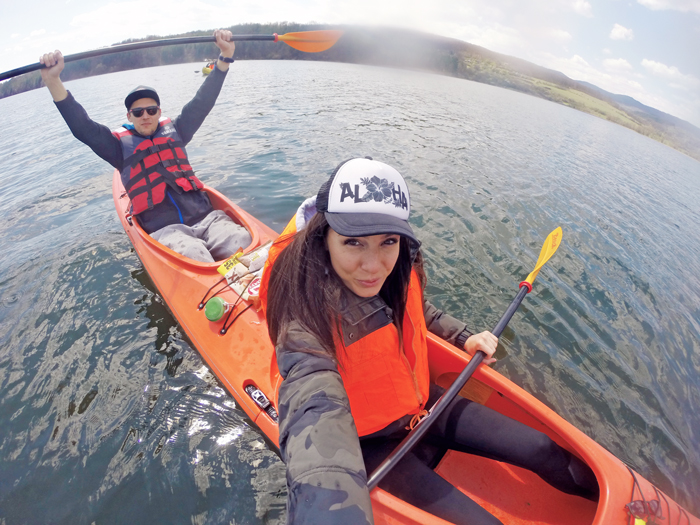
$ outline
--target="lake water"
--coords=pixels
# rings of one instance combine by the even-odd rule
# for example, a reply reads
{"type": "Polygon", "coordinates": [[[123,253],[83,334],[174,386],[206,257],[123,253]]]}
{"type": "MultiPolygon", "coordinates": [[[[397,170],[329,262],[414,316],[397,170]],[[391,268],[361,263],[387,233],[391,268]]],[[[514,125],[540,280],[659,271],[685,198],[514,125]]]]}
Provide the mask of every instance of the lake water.
{"type": "MultiPolygon", "coordinates": [[[[492,328],[537,260],[545,236],[559,225],[564,229],[563,242],[502,337],[494,368],[526,389],[691,510],[700,515],[700,163],[632,131],[553,103],[491,86],[422,73],[333,63],[240,61],[233,65],[217,104],[187,149],[200,177],[279,232],[303,198],[313,194],[340,160],[367,154],[397,167],[408,178],[414,206],[411,221],[424,245],[429,281],[427,297],[478,331],[492,328]]],[[[284,523],[286,493],[283,463],[225,393],[164,306],[118,222],[111,197],[111,168],[72,137],[44,88],[0,101],[0,473],[0,525],[45,523],[212,524],[284,523]]],[[[110,74],[66,83],[94,120],[115,128],[125,120],[122,98],[136,84],[152,85],[160,92],[164,114],[175,117],[203,81],[197,63],[110,74]]]]}

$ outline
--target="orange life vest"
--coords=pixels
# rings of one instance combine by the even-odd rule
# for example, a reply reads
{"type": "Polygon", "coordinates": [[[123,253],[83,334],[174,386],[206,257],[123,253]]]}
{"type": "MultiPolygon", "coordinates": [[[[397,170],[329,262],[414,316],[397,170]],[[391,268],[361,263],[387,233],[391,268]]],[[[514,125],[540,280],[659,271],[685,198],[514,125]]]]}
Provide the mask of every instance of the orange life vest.
{"type": "MultiPolygon", "coordinates": [[[[418,277],[414,270],[409,286],[406,309],[403,322],[403,349],[399,349],[398,331],[392,322],[351,344],[339,349],[338,354],[341,365],[339,371],[349,398],[351,410],[359,436],[372,434],[407,414],[416,414],[424,408],[429,392],[429,374],[427,350],[427,329],[424,316],[422,291],[418,277]]],[[[266,315],[267,295],[270,273],[275,260],[292,239],[296,231],[296,218],[292,218],[282,234],[270,249],[261,281],[260,293],[261,307],[266,315]]]]}

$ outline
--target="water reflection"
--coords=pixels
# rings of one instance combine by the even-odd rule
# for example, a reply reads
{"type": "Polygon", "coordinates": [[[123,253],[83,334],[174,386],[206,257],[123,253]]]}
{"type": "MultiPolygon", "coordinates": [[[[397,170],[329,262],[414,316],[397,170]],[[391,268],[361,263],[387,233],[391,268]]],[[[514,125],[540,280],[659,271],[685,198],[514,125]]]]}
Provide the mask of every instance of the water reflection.
{"type": "Polygon", "coordinates": [[[139,307],[136,315],[144,313],[150,321],[147,328],[156,328],[155,344],[156,352],[151,361],[151,366],[158,366],[158,355],[167,358],[165,369],[170,376],[175,377],[177,369],[184,359],[178,354],[179,350],[172,342],[186,337],[179,328],[143,267],[131,271],[131,277],[140,283],[145,291],[149,291],[134,303],[139,307]]]}

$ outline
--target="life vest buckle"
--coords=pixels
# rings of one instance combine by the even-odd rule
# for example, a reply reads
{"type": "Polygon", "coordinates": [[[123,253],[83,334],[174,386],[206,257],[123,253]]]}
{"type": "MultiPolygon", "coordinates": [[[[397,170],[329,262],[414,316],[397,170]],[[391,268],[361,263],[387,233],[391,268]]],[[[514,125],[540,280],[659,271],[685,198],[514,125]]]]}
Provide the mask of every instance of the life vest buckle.
{"type": "Polygon", "coordinates": [[[429,414],[428,410],[423,409],[413,416],[408,426],[405,427],[406,430],[413,430],[423,418],[429,414]]]}

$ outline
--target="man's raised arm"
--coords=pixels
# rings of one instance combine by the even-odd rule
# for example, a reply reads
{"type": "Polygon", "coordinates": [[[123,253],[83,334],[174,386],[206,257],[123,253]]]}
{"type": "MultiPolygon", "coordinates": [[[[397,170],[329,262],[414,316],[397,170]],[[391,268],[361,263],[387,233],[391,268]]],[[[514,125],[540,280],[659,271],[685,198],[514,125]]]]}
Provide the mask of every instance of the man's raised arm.
{"type": "Polygon", "coordinates": [[[49,90],[55,102],[59,102],[67,98],[68,94],[60,78],[60,74],[63,70],[65,65],[62,53],[58,49],[56,51],[42,55],[39,59],[40,63],[47,67],[40,70],[43,81],[49,90]]]}

